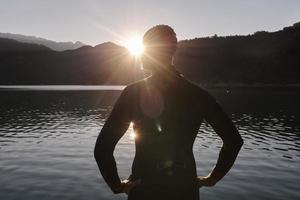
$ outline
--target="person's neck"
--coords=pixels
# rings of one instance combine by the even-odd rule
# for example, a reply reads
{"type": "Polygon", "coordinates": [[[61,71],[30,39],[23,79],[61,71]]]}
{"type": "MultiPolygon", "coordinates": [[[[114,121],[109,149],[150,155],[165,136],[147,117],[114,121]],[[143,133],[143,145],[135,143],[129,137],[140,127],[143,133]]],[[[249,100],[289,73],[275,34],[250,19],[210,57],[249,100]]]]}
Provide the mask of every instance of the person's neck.
{"type": "Polygon", "coordinates": [[[157,77],[163,77],[167,75],[172,73],[173,74],[175,70],[175,67],[170,63],[168,64],[166,64],[162,66],[157,69],[152,71],[152,76],[157,77]]]}
{"type": "Polygon", "coordinates": [[[151,75],[150,79],[152,83],[152,84],[157,85],[157,83],[160,88],[164,88],[168,86],[168,85],[172,85],[175,83],[173,82],[177,80],[176,76],[177,77],[181,74],[174,68],[176,67],[170,64],[169,66],[164,66],[167,67],[159,70],[152,71],[152,75],[151,75]]]}

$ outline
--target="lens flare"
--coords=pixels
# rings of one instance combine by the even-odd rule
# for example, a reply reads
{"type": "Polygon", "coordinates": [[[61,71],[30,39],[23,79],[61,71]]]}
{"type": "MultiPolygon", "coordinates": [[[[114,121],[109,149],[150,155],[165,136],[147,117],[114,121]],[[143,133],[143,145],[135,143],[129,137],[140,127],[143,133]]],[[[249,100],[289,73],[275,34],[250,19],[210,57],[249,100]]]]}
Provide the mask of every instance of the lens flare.
{"type": "Polygon", "coordinates": [[[129,133],[130,138],[135,139],[136,139],[137,135],[133,129],[133,127],[134,123],[132,122],[130,123],[130,127],[131,131],[130,129],[130,135],[129,133]]]}
{"type": "Polygon", "coordinates": [[[125,47],[128,49],[131,54],[137,57],[141,55],[143,53],[144,49],[143,40],[142,42],[142,37],[140,37],[136,35],[133,36],[126,41],[125,42],[125,47]]]}

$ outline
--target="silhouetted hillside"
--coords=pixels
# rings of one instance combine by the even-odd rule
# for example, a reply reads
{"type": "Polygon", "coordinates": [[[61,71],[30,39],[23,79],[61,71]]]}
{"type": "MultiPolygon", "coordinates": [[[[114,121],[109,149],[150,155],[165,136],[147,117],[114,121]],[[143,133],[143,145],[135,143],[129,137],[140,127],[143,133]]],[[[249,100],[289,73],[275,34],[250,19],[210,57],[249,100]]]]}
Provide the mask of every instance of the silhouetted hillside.
{"type": "Polygon", "coordinates": [[[10,54],[29,53],[48,52],[49,52],[52,50],[42,45],[27,43],[21,43],[17,41],[9,39],[4,38],[0,38],[0,52],[2,57],[3,53],[5,55],[10,54]]]}
{"type": "Polygon", "coordinates": [[[13,40],[5,39],[0,39],[0,49],[5,45],[8,51],[0,51],[0,84],[85,84],[124,84],[142,78],[141,71],[136,67],[134,67],[134,59],[128,54],[126,49],[110,42],[101,44],[94,47],[85,46],[75,50],[69,50],[62,52],[53,51],[45,47],[38,45],[17,42],[13,40]],[[15,51],[11,51],[10,49],[15,49],[15,51]],[[43,49],[38,50],[41,46],[43,49]]]}
{"type": "MultiPolygon", "coordinates": [[[[207,84],[300,84],[300,27],[299,23],[291,27],[284,28],[283,30],[271,33],[262,31],[256,32],[255,34],[246,36],[211,37],[180,41],[175,58],[175,64],[179,70],[190,79],[198,83],[207,84]]],[[[113,43],[109,42],[98,45],[94,47],[88,46],[84,46],[75,50],[69,50],[62,52],[53,51],[46,47],[39,45],[20,43],[13,40],[4,39],[0,39],[0,84],[125,84],[144,77],[138,66],[135,66],[134,58],[128,54],[126,49],[113,43]]]]}
{"type": "Polygon", "coordinates": [[[293,26],[285,28],[281,31],[269,33],[264,31],[259,31],[252,35],[244,36],[213,37],[207,38],[198,38],[190,40],[181,41],[175,57],[175,63],[179,70],[192,80],[204,83],[267,83],[279,84],[294,83],[300,83],[300,22],[293,26]]]}
{"type": "Polygon", "coordinates": [[[28,36],[19,34],[5,33],[0,33],[0,38],[4,38],[11,39],[21,42],[26,43],[30,43],[43,45],[53,50],[60,51],[68,50],[72,49],[76,49],[85,45],[85,44],[78,41],[74,43],[72,42],[58,42],[42,38],[33,36],[28,36]]]}

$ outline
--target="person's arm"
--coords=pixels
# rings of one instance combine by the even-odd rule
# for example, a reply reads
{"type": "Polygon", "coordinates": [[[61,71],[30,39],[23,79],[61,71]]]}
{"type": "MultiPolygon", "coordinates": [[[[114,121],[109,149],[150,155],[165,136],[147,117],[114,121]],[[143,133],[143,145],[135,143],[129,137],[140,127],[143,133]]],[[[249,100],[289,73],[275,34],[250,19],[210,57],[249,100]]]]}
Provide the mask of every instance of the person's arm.
{"type": "Polygon", "coordinates": [[[94,155],[100,171],[104,179],[114,193],[119,193],[123,192],[123,185],[118,175],[115,158],[114,159],[113,152],[116,145],[119,140],[124,134],[128,128],[132,119],[131,118],[131,110],[127,108],[129,108],[130,100],[126,87],[116,102],[97,139],[94,150],[94,155]]]}
{"type": "Polygon", "coordinates": [[[220,151],[218,159],[216,164],[212,171],[206,177],[200,178],[200,181],[203,186],[213,186],[226,175],[233,165],[240,150],[243,144],[243,140],[240,135],[238,131],[231,120],[221,107],[212,96],[208,94],[207,102],[207,106],[204,119],[211,125],[214,130],[221,138],[223,142],[223,145],[220,151]]]}

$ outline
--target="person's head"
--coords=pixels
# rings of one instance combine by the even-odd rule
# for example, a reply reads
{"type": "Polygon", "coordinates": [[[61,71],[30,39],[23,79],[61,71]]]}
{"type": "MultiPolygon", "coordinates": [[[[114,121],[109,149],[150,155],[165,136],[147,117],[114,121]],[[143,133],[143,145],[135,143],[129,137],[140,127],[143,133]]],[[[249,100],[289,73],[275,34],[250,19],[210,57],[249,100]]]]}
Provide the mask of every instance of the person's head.
{"type": "Polygon", "coordinates": [[[144,53],[142,57],[143,66],[145,69],[149,69],[153,71],[158,71],[170,66],[177,47],[177,39],[176,34],[172,28],[170,26],[166,25],[156,25],[148,30],[144,35],[143,38],[144,47],[145,47],[144,53]]]}

